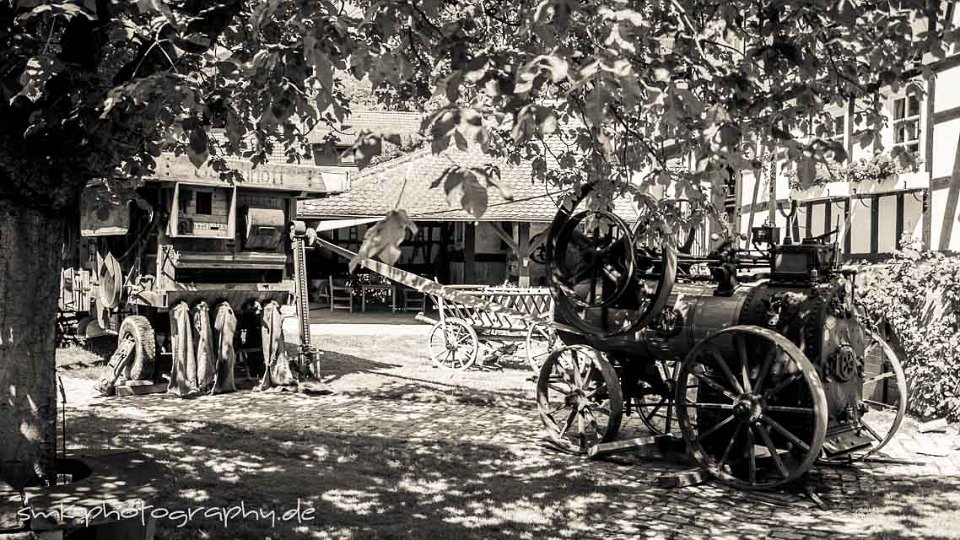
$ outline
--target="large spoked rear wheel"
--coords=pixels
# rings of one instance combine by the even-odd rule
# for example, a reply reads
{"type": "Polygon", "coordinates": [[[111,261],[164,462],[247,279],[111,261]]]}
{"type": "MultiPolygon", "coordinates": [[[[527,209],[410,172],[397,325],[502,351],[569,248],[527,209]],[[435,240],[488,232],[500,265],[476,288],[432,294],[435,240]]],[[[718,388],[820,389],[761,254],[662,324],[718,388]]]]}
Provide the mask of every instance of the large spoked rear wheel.
{"type": "Polygon", "coordinates": [[[550,354],[542,366],[537,384],[539,414],[547,433],[553,442],[566,450],[576,453],[584,453],[595,444],[612,441],[617,435],[622,418],[623,408],[622,390],[615,370],[599,351],[586,346],[577,345],[559,349],[550,354]]]}
{"type": "Polygon", "coordinates": [[[428,346],[431,359],[437,366],[452,369],[466,370],[476,361],[479,350],[479,342],[477,334],[471,325],[461,319],[446,317],[443,322],[436,323],[431,330],[428,340],[428,346]]]}
{"type": "Polygon", "coordinates": [[[814,367],[798,347],[778,333],[757,326],[735,326],[720,331],[697,343],[681,364],[675,398],[680,429],[695,460],[722,482],[740,489],[769,489],[794,481],[809,470],[820,455],[827,427],[827,403],[820,379],[814,367]]]}
{"type": "Polygon", "coordinates": [[[907,387],[904,373],[896,353],[887,342],[877,332],[867,331],[864,358],[862,397],[857,434],[871,441],[869,446],[837,457],[822,456],[822,461],[829,463],[844,463],[862,460],[876,453],[888,444],[898,430],[905,415],[907,403],[907,387]]]}

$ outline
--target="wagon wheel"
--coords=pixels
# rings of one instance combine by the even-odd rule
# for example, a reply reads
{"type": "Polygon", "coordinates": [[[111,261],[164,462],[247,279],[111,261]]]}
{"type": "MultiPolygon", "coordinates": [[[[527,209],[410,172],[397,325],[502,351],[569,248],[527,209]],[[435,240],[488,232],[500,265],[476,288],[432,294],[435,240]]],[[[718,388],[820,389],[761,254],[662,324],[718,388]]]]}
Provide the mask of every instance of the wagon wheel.
{"type": "Polygon", "coordinates": [[[573,213],[561,209],[556,216],[549,231],[546,247],[558,318],[585,333],[600,337],[611,337],[628,333],[648,324],[660,311],[667,301],[676,276],[677,252],[672,238],[662,234],[652,245],[646,229],[642,230],[644,241],[637,243],[629,225],[612,212],[590,210],[573,213]]]}
{"type": "Polygon", "coordinates": [[[871,440],[868,447],[833,458],[823,456],[821,460],[828,463],[845,463],[862,460],[876,453],[890,441],[898,430],[905,415],[907,402],[907,387],[904,373],[897,355],[888,343],[877,332],[865,331],[868,341],[864,353],[864,365],[862,399],[859,414],[859,426],[855,433],[871,440]]]}
{"type": "Polygon", "coordinates": [[[622,419],[623,403],[621,387],[615,370],[599,351],[583,345],[560,348],[549,355],[541,368],[537,383],[537,397],[540,417],[551,440],[566,450],[577,453],[585,453],[593,444],[612,441],[616,437],[622,419]]]}
{"type": "Polygon", "coordinates": [[[779,486],[795,480],[808,471],[820,454],[826,433],[827,419],[826,399],[817,371],[799,348],[782,335],[760,327],[743,325],[726,328],[698,342],[683,361],[678,374],[678,388],[694,386],[683,394],[678,390],[675,399],[684,403],[677,410],[680,428],[694,459],[722,482],[743,489],[764,489],[779,486]]]}
{"type": "Polygon", "coordinates": [[[641,421],[650,432],[656,435],[671,433],[678,427],[675,405],[676,381],[679,368],[679,362],[655,361],[656,367],[659,377],[656,386],[642,378],[638,381],[639,387],[639,395],[635,396],[633,404],[641,421]]]}
{"type": "Polygon", "coordinates": [[[558,343],[558,339],[555,331],[550,327],[543,324],[537,323],[530,326],[525,339],[525,352],[527,364],[534,372],[539,373],[542,366],[546,359],[554,349],[558,343]]]}
{"type": "Polygon", "coordinates": [[[477,334],[471,325],[461,319],[447,317],[441,322],[436,323],[431,330],[428,341],[429,350],[432,361],[440,367],[466,370],[476,361],[479,350],[479,342],[477,334]]]}

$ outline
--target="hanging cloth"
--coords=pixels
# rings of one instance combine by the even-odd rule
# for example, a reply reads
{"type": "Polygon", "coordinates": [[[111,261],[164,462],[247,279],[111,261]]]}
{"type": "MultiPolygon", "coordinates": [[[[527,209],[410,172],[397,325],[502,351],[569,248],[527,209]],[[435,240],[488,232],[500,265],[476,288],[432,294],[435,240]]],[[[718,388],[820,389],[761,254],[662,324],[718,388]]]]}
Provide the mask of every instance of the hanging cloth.
{"type": "Polygon", "coordinates": [[[234,338],[238,321],[229,303],[223,302],[218,305],[213,330],[214,342],[216,349],[216,370],[215,381],[212,392],[219,393],[232,392],[236,390],[234,378],[234,368],[236,360],[236,355],[234,347],[234,338]]]}
{"type": "Polygon", "coordinates": [[[193,337],[193,331],[190,319],[189,306],[184,302],[179,302],[170,312],[171,339],[173,355],[173,360],[168,388],[168,392],[182,397],[186,397],[197,390],[196,369],[196,358],[193,337]]]}
{"type": "Polygon", "coordinates": [[[296,390],[297,382],[290,369],[289,361],[282,345],[282,318],[280,307],[276,301],[270,301],[264,308],[262,314],[261,328],[262,346],[265,365],[265,371],[257,390],[265,390],[277,387],[280,390],[287,389],[296,390]]]}
{"type": "Polygon", "coordinates": [[[194,328],[196,339],[196,364],[197,368],[196,377],[198,391],[205,393],[211,392],[214,384],[217,367],[217,362],[214,350],[214,343],[208,305],[203,301],[199,301],[193,309],[194,328]]]}

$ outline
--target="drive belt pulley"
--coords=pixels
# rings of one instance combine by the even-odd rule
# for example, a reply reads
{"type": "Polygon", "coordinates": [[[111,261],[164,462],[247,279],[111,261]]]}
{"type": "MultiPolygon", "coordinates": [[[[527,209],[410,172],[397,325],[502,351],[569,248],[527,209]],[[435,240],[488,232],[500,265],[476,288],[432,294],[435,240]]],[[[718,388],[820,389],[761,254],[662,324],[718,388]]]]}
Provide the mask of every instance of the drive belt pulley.
{"type": "Polygon", "coordinates": [[[561,208],[550,227],[546,244],[546,257],[555,299],[558,319],[589,335],[603,338],[626,334],[648,325],[662,310],[666,304],[676,277],[677,265],[677,250],[671,234],[651,234],[651,228],[656,226],[657,217],[653,215],[631,227],[618,215],[607,209],[610,205],[598,204],[597,197],[591,185],[586,185],[568,208],[561,208]]]}

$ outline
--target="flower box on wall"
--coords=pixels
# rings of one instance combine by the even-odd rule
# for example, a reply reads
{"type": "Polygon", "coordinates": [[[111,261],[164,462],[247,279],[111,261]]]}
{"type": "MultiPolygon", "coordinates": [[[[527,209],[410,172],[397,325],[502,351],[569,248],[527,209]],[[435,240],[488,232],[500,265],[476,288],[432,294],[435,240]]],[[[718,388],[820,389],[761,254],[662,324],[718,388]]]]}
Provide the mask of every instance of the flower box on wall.
{"type": "Polygon", "coordinates": [[[792,189],[790,195],[791,199],[800,202],[804,202],[829,199],[846,198],[852,196],[878,194],[901,191],[930,188],[930,173],[925,171],[919,172],[907,172],[889,176],[882,180],[872,181],[868,180],[852,183],[845,181],[830,182],[822,185],[814,186],[802,190],[792,189]]]}
{"type": "Polygon", "coordinates": [[[850,184],[845,181],[838,181],[824,184],[811,186],[805,189],[792,189],[790,193],[790,198],[795,201],[800,202],[827,199],[846,198],[850,196],[850,184]]]}
{"type": "Polygon", "coordinates": [[[896,175],[892,175],[882,180],[876,181],[861,181],[850,185],[852,195],[860,195],[877,194],[900,191],[929,188],[930,182],[930,173],[926,171],[918,172],[906,172],[896,175]]]}

